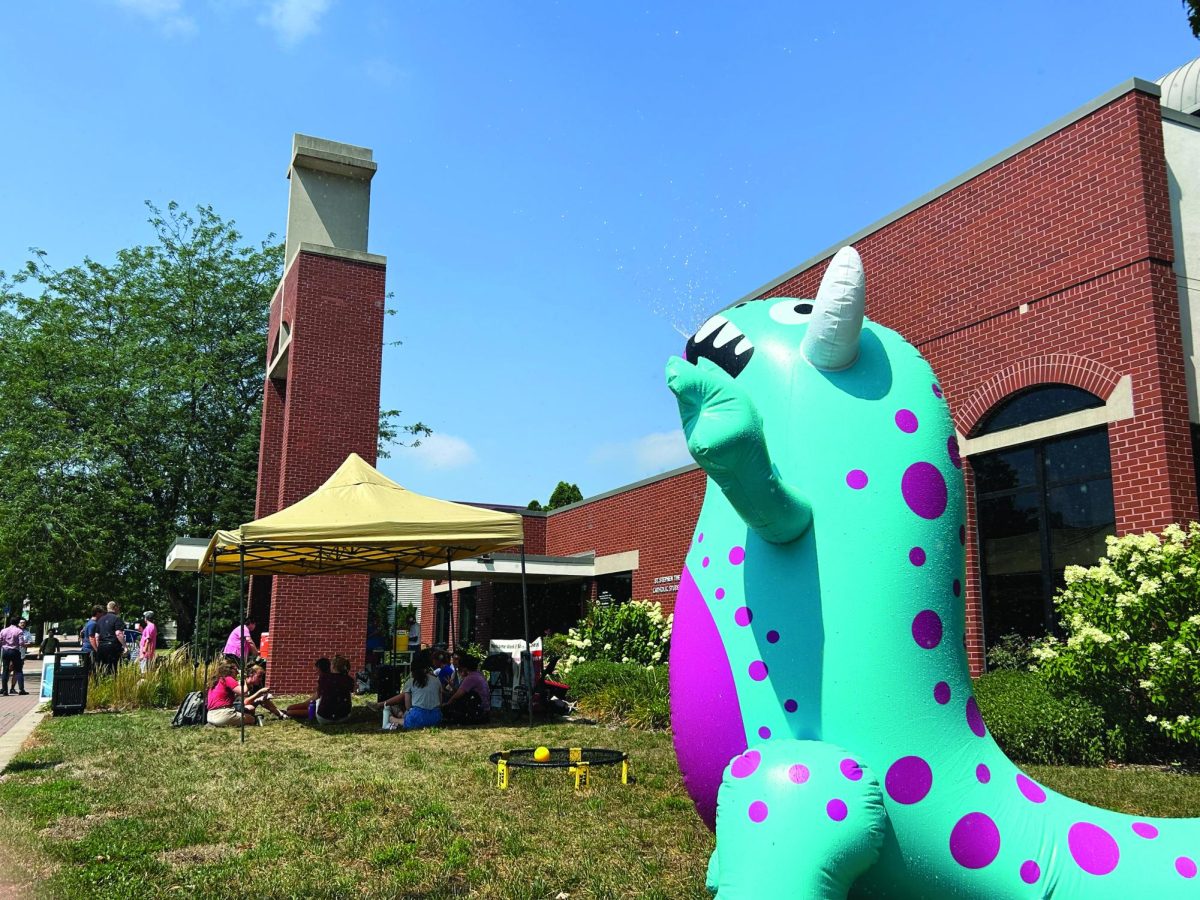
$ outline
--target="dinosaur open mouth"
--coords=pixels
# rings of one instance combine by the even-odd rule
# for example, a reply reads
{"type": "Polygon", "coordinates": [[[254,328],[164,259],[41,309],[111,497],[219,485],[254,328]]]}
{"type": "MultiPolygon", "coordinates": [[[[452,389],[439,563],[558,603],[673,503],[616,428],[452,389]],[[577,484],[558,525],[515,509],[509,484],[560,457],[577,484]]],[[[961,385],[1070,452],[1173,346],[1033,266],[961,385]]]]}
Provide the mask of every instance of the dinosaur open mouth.
{"type": "Polygon", "coordinates": [[[714,315],[689,339],[685,349],[685,359],[694,365],[701,357],[708,359],[732,377],[736,378],[745,368],[754,353],[753,343],[734,324],[721,315],[714,315]]]}

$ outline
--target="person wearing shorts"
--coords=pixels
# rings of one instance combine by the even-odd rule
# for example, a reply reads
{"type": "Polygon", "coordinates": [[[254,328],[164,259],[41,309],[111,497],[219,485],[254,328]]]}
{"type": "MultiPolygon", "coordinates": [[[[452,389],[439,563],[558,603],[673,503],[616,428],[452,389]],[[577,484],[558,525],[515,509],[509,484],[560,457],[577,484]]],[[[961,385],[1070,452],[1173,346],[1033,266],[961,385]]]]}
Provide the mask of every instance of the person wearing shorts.
{"type": "Polygon", "coordinates": [[[243,690],[237,678],[238,666],[226,660],[219,665],[212,685],[208,693],[207,724],[216,727],[229,727],[244,724],[255,725],[257,720],[253,714],[241,711],[239,699],[243,694],[243,690]]]}

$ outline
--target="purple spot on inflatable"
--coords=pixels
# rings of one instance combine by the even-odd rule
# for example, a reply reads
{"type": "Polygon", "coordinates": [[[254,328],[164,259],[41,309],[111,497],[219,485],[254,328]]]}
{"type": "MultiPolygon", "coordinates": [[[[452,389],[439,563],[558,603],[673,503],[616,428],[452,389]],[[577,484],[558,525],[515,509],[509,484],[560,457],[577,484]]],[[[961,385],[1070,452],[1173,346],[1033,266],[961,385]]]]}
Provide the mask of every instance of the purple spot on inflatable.
{"type": "Polygon", "coordinates": [[[790,713],[796,712],[798,708],[798,704],[796,700],[790,698],[785,701],[784,706],[785,710],[790,713]]]}
{"type": "Polygon", "coordinates": [[[748,777],[756,771],[761,761],[761,754],[756,750],[750,750],[745,753],[734,758],[730,768],[731,775],[735,778],[743,778],[748,777]]]}
{"type": "Polygon", "coordinates": [[[966,536],[965,525],[960,525],[959,532],[959,539],[960,545],[965,546],[965,538],[966,536]]]}
{"type": "Polygon", "coordinates": [[[909,466],[902,476],[901,489],[902,495],[909,508],[920,517],[931,520],[939,518],[946,509],[948,495],[946,482],[940,471],[929,462],[918,462],[909,466]]]}
{"type": "Polygon", "coordinates": [[[752,612],[747,606],[741,606],[735,612],[734,617],[736,624],[743,627],[747,626],[751,623],[753,616],[752,612]]]}
{"type": "Polygon", "coordinates": [[[939,398],[939,399],[943,398],[943,394],[942,390],[938,384],[935,382],[932,386],[932,391],[935,397],[939,398]]]}
{"type": "Polygon", "coordinates": [[[697,534],[697,541],[698,543],[703,542],[704,536],[702,532],[697,534]]]}
{"type": "Polygon", "coordinates": [[[710,563],[710,558],[706,556],[702,558],[701,563],[702,567],[707,568],[710,563]]]}
{"type": "Polygon", "coordinates": [[[952,829],[949,844],[951,855],[958,864],[969,869],[978,869],[986,867],[997,857],[1000,847],[1000,834],[995,822],[983,812],[971,812],[959,819],[952,829]]]}
{"type": "Polygon", "coordinates": [[[935,700],[938,704],[944,705],[949,702],[951,695],[951,691],[950,687],[946,682],[942,681],[937,683],[934,687],[933,695],[935,700]]]}
{"type": "Polygon", "coordinates": [[[774,630],[769,630],[766,635],[766,639],[768,642],[773,644],[778,642],[780,637],[779,633],[774,630]]]}
{"type": "Polygon", "coordinates": [[[952,435],[947,439],[947,448],[949,459],[954,466],[961,469],[962,465],[961,457],[959,447],[956,436],[952,435]]]}
{"type": "Polygon", "coordinates": [[[803,784],[809,779],[810,775],[808,767],[803,764],[798,763],[789,767],[788,772],[788,776],[791,781],[797,784],[803,784]]]}
{"type": "Polygon", "coordinates": [[[914,413],[907,409],[901,409],[895,415],[895,423],[900,430],[906,433],[914,433],[918,427],[918,421],[914,413]]]}
{"type": "Polygon", "coordinates": [[[1077,822],[1070,827],[1068,834],[1068,846],[1072,857],[1078,866],[1089,874],[1101,876],[1109,873],[1115,869],[1119,861],[1119,848],[1114,838],[1102,828],[1091,823],[1077,822]]]}
{"type": "Polygon", "coordinates": [[[917,803],[926,797],[932,785],[932,772],[928,763],[920,756],[907,756],[899,759],[890,766],[885,777],[885,787],[889,796],[898,803],[907,805],[917,803]]]}
{"type": "Polygon", "coordinates": [[[739,546],[734,546],[729,553],[729,562],[735,566],[742,564],[745,558],[745,551],[743,547],[739,546]]]}
{"type": "Polygon", "coordinates": [[[924,649],[933,649],[941,642],[943,628],[941,620],[937,613],[931,610],[923,610],[916,615],[912,623],[912,634],[916,643],[924,649]]]}
{"type": "Polygon", "coordinates": [[[909,553],[909,559],[911,564],[915,566],[921,566],[925,563],[927,558],[924,549],[920,547],[913,547],[909,553]]]}
{"type": "Polygon", "coordinates": [[[849,780],[856,781],[862,779],[863,773],[858,763],[854,759],[846,758],[841,761],[839,768],[843,776],[849,780]]]}
{"type": "Polygon", "coordinates": [[[726,592],[724,588],[717,588],[715,592],[715,596],[718,601],[725,598],[726,592]]]}
{"type": "Polygon", "coordinates": [[[982,784],[987,784],[990,780],[990,770],[986,764],[979,764],[976,769],[976,779],[982,784]]]}
{"type": "Polygon", "coordinates": [[[766,664],[760,660],[756,660],[749,665],[748,670],[748,675],[755,681],[762,681],[768,676],[768,670],[766,664]]]}
{"type": "Polygon", "coordinates": [[[973,696],[968,698],[966,705],[966,719],[971,731],[978,737],[983,737],[986,732],[985,724],[975,699],[973,696]]]}
{"type": "Polygon", "coordinates": [[[1191,858],[1184,856],[1176,858],[1175,867],[1178,873],[1185,878],[1190,879],[1196,876],[1197,872],[1197,864],[1191,858]]]}
{"type": "Polygon", "coordinates": [[[840,799],[835,798],[829,801],[827,805],[827,814],[831,820],[839,822],[845,819],[848,811],[846,803],[840,799]]]}
{"type": "Polygon", "coordinates": [[[1040,867],[1037,862],[1031,860],[1027,860],[1020,866],[1020,876],[1023,881],[1028,884],[1033,884],[1040,878],[1040,867]]]}
{"type": "Polygon", "coordinates": [[[759,737],[764,740],[770,739],[772,733],[769,727],[765,726],[761,726],[758,730],[759,737]]]}
{"type": "Polygon", "coordinates": [[[1150,823],[1138,821],[1133,823],[1131,827],[1134,833],[1140,837],[1147,839],[1153,839],[1157,837],[1159,833],[1158,828],[1150,823]]]}
{"type": "Polygon", "coordinates": [[[1045,791],[1037,784],[1022,773],[1016,774],[1016,783],[1022,795],[1027,799],[1035,803],[1043,803],[1046,799],[1045,791]]]}
{"type": "Polygon", "coordinates": [[[859,490],[865,487],[868,482],[868,476],[864,471],[856,469],[849,472],[846,477],[846,481],[849,487],[855,490],[859,490]]]}
{"type": "Polygon", "coordinates": [[[957,579],[955,579],[952,584],[952,590],[953,594],[957,597],[961,595],[961,582],[957,579]]]}
{"type": "Polygon", "coordinates": [[[760,823],[765,820],[768,814],[768,809],[766,804],[762,801],[754,801],[749,805],[748,813],[750,820],[756,823],[760,823]]]}

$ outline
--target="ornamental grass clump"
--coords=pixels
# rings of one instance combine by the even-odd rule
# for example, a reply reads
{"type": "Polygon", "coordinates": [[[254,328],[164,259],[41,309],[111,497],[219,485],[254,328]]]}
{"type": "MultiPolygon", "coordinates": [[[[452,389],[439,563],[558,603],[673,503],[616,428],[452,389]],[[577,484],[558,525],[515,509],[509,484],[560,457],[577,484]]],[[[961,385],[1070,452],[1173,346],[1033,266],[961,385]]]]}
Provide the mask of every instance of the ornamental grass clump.
{"type": "Polygon", "coordinates": [[[646,600],[632,600],[625,603],[595,609],[567,633],[568,654],[560,660],[558,671],[565,674],[575,665],[584,662],[603,661],[632,664],[649,667],[665,664],[668,652],[673,616],[664,616],[658,603],[646,600]]]}
{"type": "MultiPolygon", "coordinates": [[[[89,710],[104,709],[175,708],[189,692],[201,689],[205,669],[202,664],[198,665],[187,648],[183,648],[158,654],[154,667],[143,673],[137,664],[122,662],[113,674],[95,673],[89,685],[87,704],[89,710]]],[[[210,676],[216,670],[214,665],[209,671],[210,676]]]]}
{"type": "Polygon", "coordinates": [[[1194,757],[1200,752],[1200,720],[1194,718],[1200,686],[1200,528],[1194,521],[1185,529],[1173,523],[1159,535],[1152,533],[1108,538],[1106,556],[1093,567],[1069,566],[1065,571],[1066,585],[1055,599],[1065,637],[1043,639],[1031,650],[1036,665],[1054,691],[1080,694],[1102,709],[1109,725],[1126,731],[1132,752],[1152,755],[1183,754],[1194,757]]]}

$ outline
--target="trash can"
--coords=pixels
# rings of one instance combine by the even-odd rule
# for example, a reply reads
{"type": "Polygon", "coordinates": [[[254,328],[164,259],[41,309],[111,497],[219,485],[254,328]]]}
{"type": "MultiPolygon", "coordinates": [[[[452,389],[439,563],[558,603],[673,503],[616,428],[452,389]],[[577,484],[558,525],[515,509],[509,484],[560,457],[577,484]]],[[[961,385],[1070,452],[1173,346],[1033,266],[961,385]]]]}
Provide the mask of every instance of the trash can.
{"type": "Polygon", "coordinates": [[[51,703],[52,715],[57,717],[83,713],[86,708],[89,672],[84,654],[80,653],[61,652],[57,655],[53,671],[53,682],[51,703]]]}

